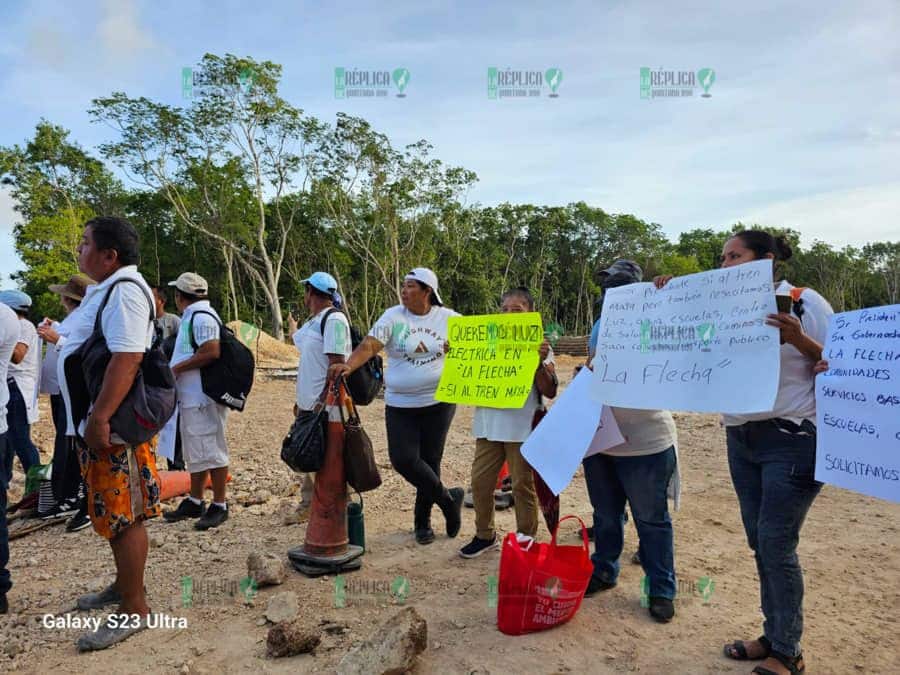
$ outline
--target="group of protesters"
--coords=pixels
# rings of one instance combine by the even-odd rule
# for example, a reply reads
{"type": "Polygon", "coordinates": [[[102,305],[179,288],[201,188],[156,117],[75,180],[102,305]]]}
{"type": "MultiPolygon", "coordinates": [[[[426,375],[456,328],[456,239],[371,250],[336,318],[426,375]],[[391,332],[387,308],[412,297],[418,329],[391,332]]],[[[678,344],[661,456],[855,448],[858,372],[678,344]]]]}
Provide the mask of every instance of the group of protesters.
{"type": "MultiPolygon", "coordinates": [[[[229,460],[226,438],[227,409],[204,394],[200,372],[220,357],[221,318],[210,304],[207,281],[188,271],[170,283],[181,318],[165,312],[166,287],[149,285],[137,269],[139,246],[136,230],[123,218],[99,217],[86,222],[78,253],[80,274],[49,290],[59,295],[66,316],[59,322],[44,319],[37,328],[27,320],[32,300],[18,290],[0,293],[0,610],[6,613],[9,587],[6,494],[15,456],[26,472],[41,460],[29,434],[37,414],[38,392],[48,393],[56,434],[52,464],[54,516],[71,513],[68,529],[78,530],[89,522],[111,545],[117,576],[109,588],[77,598],[83,611],[117,604],[121,613],[149,614],[143,581],[148,544],[144,521],[161,514],[159,477],[152,443],[129,444],[110,431],[110,420],[135,380],[145,352],[157,343],[167,351],[177,387],[177,447],[169,466],[190,472],[190,494],[163,517],[166,521],[193,520],[198,531],[220,526],[229,518],[226,490],[229,460]],[[67,380],[66,361],[99,331],[111,355],[99,392],[92,396],[82,417],[67,380]],[[208,480],[212,485],[212,501],[203,501],[208,480]],[[42,368],[40,340],[46,344],[42,368]]],[[[765,622],[759,639],[733,641],[723,649],[730,659],[763,661],[755,673],[802,672],[802,575],[796,552],[802,521],[822,485],[814,480],[815,438],[814,373],[826,367],[821,361],[830,305],[809,288],[795,290],[792,308],[767,318],[781,333],[781,376],[775,408],[765,414],[724,416],[729,466],[748,542],[756,557],[765,622]]],[[[331,274],[318,270],[300,283],[308,318],[302,325],[291,319],[291,336],[300,353],[294,412],[313,410],[325,387],[356,370],[382,351],[387,355],[384,398],[388,453],[393,468],[415,488],[412,531],[418,545],[433,543],[432,510],[439,508],[447,537],[456,537],[461,529],[465,488],[441,480],[442,456],[456,406],[435,399],[448,349],[448,320],[458,314],[444,305],[435,271],[417,266],[404,277],[399,304],[385,311],[354,350],[337,281],[331,274]]],[[[678,494],[677,431],[670,411],[610,408],[626,442],[584,459],[584,476],[593,511],[594,569],[587,596],[616,587],[628,504],[639,538],[638,558],[648,579],[649,613],[660,622],[673,620],[676,579],[673,528],[667,499],[678,494]]],[[[526,538],[537,535],[539,512],[534,473],[520,450],[549,399],[557,395],[558,381],[552,347],[545,340],[525,405],[518,409],[476,408],[473,421],[474,453],[470,482],[476,533],[458,552],[467,560],[499,548],[494,521],[494,493],[502,470],[509,470],[517,533],[526,538]]],[[[762,231],[743,231],[727,240],[722,255],[723,268],[769,257],[777,263],[791,257],[787,242],[762,231]]],[[[79,650],[103,649],[142,629],[146,624],[122,627],[103,625],[78,639],[79,650]]],[[[601,273],[602,289],[643,281],[638,263],[622,258],[601,273]]],[[[499,297],[500,313],[537,311],[529,289],[515,286],[499,297]]],[[[305,476],[300,506],[310,505],[316,477],[305,476]]],[[[794,288],[786,281],[775,279],[772,291],[786,295],[794,288]]],[[[599,318],[590,339],[592,356],[599,340],[599,318]]],[[[662,288],[672,277],[655,277],[654,284],[662,288]]]]}

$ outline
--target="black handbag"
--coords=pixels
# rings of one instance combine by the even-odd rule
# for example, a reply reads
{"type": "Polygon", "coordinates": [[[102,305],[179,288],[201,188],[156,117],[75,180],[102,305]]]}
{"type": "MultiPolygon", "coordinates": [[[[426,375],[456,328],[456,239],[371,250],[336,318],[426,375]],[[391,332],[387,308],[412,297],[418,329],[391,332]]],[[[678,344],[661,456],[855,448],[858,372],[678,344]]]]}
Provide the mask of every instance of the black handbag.
{"type": "Polygon", "coordinates": [[[327,437],[328,411],[325,405],[325,392],[324,390],[312,411],[299,411],[299,412],[282,444],[281,458],[292,470],[300,472],[316,472],[322,469],[327,446],[327,437]]]}
{"type": "Polygon", "coordinates": [[[343,404],[339,407],[344,428],[344,439],[343,452],[346,481],[353,489],[360,493],[373,490],[379,487],[382,481],[377,465],[371,440],[363,428],[355,407],[351,404],[347,418],[345,417],[343,404]]]}

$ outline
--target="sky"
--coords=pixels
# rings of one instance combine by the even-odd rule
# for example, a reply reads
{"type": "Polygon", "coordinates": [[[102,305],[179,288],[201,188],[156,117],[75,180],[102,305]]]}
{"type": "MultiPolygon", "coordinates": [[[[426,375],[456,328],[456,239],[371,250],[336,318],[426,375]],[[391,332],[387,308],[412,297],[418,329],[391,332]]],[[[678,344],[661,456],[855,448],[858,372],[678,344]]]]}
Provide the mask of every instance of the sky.
{"type": "MultiPolygon", "coordinates": [[[[697,227],[725,228],[738,221],[798,229],[807,244],[819,239],[839,247],[900,237],[900,1],[860,0],[854,3],[768,0],[753,3],[681,1],[577,2],[330,2],[212,2],[109,0],[70,2],[6,0],[0,34],[0,147],[27,143],[41,117],[71,130],[71,138],[90,152],[115,136],[111,129],[91,123],[86,112],[92,99],[117,91],[182,106],[181,72],[209,52],[270,60],[283,65],[282,96],[308,113],[331,123],[339,111],[362,116],[399,146],[427,138],[439,160],[474,170],[480,179],[465,199],[488,206],[506,201],[558,205],[577,201],[660,224],[669,237],[697,227]],[[410,80],[401,98],[393,85],[387,97],[336,99],[333,75],[336,67],[365,71],[407,68],[410,80]],[[535,98],[488,98],[489,68],[545,72],[555,67],[563,74],[554,98],[546,84],[535,98]],[[715,71],[707,98],[698,84],[690,96],[641,98],[640,75],[643,67],[658,71],[715,71]]],[[[22,266],[13,249],[11,230],[16,219],[10,194],[0,187],[0,287],[10,287],[9,273],[22,266]]]]}

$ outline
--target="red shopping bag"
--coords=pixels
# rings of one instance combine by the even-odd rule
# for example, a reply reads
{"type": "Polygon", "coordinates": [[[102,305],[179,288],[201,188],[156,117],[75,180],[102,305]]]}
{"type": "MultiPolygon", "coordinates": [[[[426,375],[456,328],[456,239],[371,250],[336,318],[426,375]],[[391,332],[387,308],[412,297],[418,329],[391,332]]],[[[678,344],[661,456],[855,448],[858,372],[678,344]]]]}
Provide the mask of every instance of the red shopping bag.
{"type": "Polygon", "coordinates": [[[561,546],[557,544],[557,527],[549,544],[533,542],[527,547],[520,546],[515,533],[509,533],[504,541],[501,555],[498,588],[497,623],[500,631],[511,636],[544,630],[566,622],[578,611],[593,570],[590,559],[587,532],[583,522],[575,516],[565,516],[559,523],[572,518],[581,523],[583,546],[561,546]]]}

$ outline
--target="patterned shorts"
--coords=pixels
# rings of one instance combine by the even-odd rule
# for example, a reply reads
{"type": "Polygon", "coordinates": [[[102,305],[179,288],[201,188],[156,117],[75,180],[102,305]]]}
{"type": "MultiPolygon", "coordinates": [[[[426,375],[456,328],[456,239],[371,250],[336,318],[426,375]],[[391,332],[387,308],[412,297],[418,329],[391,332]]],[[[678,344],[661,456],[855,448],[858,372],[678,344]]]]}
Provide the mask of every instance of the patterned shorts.
{"type": "Polygon", "coordinates": [[[78,453],[82,471],[87,487],[87,503],[88,513],[95,531],[106,539],[113,539],[124,529],[141,520],[159,516],[161,512],[160,502],[160,486],[156,466],[156,455],[149,442],[135,446],[121,445],[113,446],[109,451],[97,452],[81,446],[78,453]]]}

